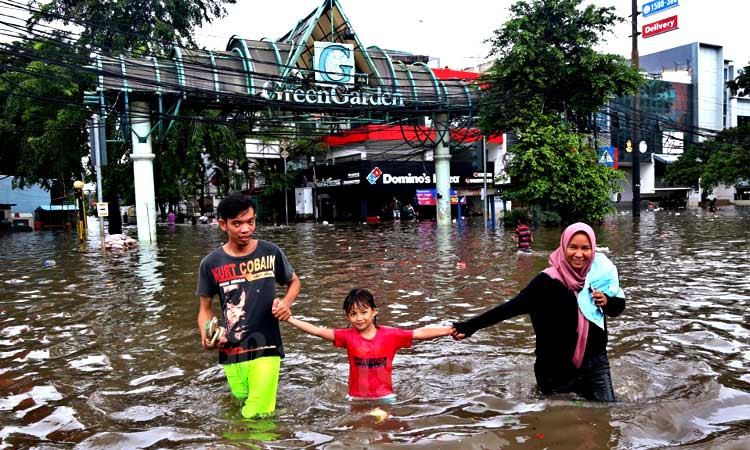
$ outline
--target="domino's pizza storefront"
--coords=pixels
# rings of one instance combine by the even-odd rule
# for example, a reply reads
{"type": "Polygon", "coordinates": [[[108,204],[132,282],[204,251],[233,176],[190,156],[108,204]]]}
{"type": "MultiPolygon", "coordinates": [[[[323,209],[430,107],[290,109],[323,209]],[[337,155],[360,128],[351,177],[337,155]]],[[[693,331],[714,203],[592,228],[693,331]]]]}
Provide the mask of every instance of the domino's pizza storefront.
{"type": "MultiPolygon", "coordinates": [[[[375,217],[385,220],[393,218],[392,207],[394,196],[404,206],[411,204],[421,219],[435,218],[435,169],[433,161],[371,161],[361,160],[314,167],[303,173],[303,180],[317,180],[305,184],[313,188],[313,194],[320,220],[362,220],[375,217]]],[[[460,200],[463,215],[470,214],[472,210],[481,214],[481,191],[484,181],[482,174],[472,162],[452,162],[451,167],[451,191],[454,214],[460,200]]],[[[488,163],[487,173],[493,174],[493,165],[488,163]]],[[[487,179],[488,188],[492,185],[491,175],[487,179]]]]}

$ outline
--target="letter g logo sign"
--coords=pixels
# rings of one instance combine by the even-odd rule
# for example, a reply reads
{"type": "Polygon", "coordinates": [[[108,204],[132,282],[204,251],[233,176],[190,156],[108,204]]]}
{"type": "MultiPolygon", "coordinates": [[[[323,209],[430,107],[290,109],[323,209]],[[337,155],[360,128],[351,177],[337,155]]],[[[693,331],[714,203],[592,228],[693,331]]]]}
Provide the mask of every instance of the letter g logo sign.
{"type": "Polygon", "coordinates": [[[330,43],[324,42],[315,42],[315,61],[314,68],[316,71],[315,77],[317,81],[322,83],[353,84],[354,62],[354,57],[353,46],[350,44],[330,43]]]}

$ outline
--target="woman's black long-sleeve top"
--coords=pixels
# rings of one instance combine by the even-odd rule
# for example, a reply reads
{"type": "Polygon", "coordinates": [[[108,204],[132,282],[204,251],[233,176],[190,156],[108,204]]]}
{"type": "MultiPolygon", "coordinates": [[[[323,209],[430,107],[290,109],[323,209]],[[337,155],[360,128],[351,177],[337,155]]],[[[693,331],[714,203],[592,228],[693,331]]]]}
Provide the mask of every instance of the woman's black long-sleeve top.
{"type": "MultiPolygon", "coordinates": [[[[469,336],[478,330],[519,315],[529,314],[536,337],[536,353],[535,371],[537,382],[542,391],[551,391],[570,382],[576,375],[577,370],[573,364],[572,359],[577,340],[578,309],[576,296],[559,281],[542,272],[512,299],[467,321],[454,323],[457,332],[469,336]]],[[[607,304],[602,308],[605,315],[605,331],[590,322],[584,357],[604,352],[607,344],[606,316],[616,317],[625,309],[625,299],[617,297],[608,297],[607,304]]]]}

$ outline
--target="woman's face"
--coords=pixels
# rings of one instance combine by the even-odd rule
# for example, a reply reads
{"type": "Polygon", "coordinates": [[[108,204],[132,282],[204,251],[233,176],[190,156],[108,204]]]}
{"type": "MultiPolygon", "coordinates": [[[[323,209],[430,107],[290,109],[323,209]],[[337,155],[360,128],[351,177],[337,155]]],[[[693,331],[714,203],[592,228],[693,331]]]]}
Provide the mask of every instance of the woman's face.
{"type": "Polygon", "coordinates": [[[592,256],[592,248],[590,240],[586,233],[580,232],[575,234],[569,242],[565,250],[565,257],[570,266],[577,270],[583,269],[589,262],[592,256]]]}

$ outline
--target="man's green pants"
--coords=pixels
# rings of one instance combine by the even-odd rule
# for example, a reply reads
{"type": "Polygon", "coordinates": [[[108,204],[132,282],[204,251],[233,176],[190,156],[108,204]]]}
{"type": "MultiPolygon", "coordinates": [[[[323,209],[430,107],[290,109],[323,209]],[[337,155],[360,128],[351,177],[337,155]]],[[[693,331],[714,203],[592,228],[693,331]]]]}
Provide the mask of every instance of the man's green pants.
{"type": "Polygon", "coordinates": [[[241,413],[243,417],[248,418],[270,415],[275,411],[275,407],[281,358],[277,356],[269,356],[232,364],[227,364],[222,366],[226,375],[229,386],[233,395],[244,402],[241,413]]]}

